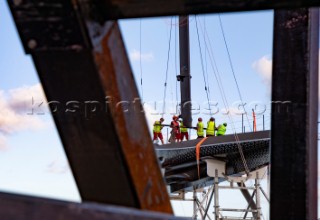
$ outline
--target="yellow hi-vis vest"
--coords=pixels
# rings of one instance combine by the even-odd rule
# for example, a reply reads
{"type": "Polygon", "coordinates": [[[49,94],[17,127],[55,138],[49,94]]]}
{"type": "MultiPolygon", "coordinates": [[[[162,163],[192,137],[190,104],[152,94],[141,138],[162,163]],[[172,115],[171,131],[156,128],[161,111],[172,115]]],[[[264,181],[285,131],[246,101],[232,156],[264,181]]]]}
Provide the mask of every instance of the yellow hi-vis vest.
{"type": "Polygon", "coordinates": [[[218,136],[224,135],[226,131],[226,127],[222,124],[223,125],[219,125],[217,133],[217,137],[218,136]]]}
{"type": "Polygon", "coordinates": [[[162,128],[160,121],[155,121],[153,129],[153,132],[158,133],[160,133],[162,128]]]}
{"type": "Polygon", "coordinates": [[[215,125],[214,121],[208,121],[207,126],[206,135],[210,135],[214,136],[215,134],[215,125]]]}
{"type": "Polygon", "coordinates": [[[202,122],[198,122],[197,127],[197,135],[203,137],[204,135],[204,126],[202,122]]]}
{"type": "Polygon", "coordinates": [[[188,130],[183,124],[183,122],[181,122],[180,125],[180,132],[188,132],[188,130]]]}

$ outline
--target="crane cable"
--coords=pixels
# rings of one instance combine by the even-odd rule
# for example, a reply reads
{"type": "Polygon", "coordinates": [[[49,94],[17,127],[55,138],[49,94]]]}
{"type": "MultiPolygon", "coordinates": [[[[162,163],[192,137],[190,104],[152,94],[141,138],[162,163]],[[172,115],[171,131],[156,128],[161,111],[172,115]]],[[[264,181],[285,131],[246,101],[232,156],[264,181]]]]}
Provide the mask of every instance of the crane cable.
{"type": "MultiPolygon", "coordinates": [[[[219,22],[221,30],[223,37],[224,42],[228,56],[228,58],[230,65],[233,76],[234,79],[236,84],[239,96],[242,104],[244,103],[243,100],[240,89],[237,79],[235,75],[235,73],[229,50],[226,40],[225,34],[221,18],[220,14],[218,14],[219,22]]],[[[251,131],[252,131],[248,117],[247,113],[246,115],[245,113],[247,120],[248,124],[251,131]]],[[[244,110],[245,110],[244,104],[243,106],[244,110]]]]}
{"type": "Polygon", "coordinates": [[[203,62],[202,50],[201,47],[199,34],[198,27],[197,16],[195,15],[196,26],[198,42],[200,54],[201,65],[202,69],[203,77],[205,86],[205,90],[207,98],[209,110],[210,112],[210,116],[212,115],[212,111],[211,111],[209,95],[207,87],[207,83],[208,84],[205,76],[205,72],[203,62]]]}
{"type": "Polygon", "coordinates": [[[165,106],[166,108],[165,104],[166,96],[167,85],[168,75],[169,63],[170,55],[171,41],[172,25],[172,17],[171,19],[170,26],[169,43],[167,57],[166,74],[164,86],[164,91],[163,102],[163,106],[162,117],[164,116],[165,110],[165,106]]]}
{"type": "MultiPolygon", "coordinates": [[[[207,52],[208,50],[209,59],[211,66],[213,70],[214,75],[217,81],[218,86],[221,94],[224,105],[226,109],[229,109],[228,101],[227,101],[226,97],[219,72],[213,55],[212,48],[213,47],[210,47],[211,50],[208,49],[208,46],[206,41],[205,40],[205,45],[207,52]],[[215,65],[212,64],[214,63],[215,65]],[[216,67],[216,71],[215,69],[216,67]]],[[[234,132],[234,136],[236,140],[237,145],[242,162],[243,163],[246,174],[249,175],[249,169],[244,156],[241,144],[240,145],[240,140],[235,129],[234,122],[232,116],[229,114],[227,114],[229,118],[230,122],[231,120],[232,129],[234,132]]],[[[206,35],[209,41],[210,45],[211,46],[210,40],[207,35],[206,35]]]]}

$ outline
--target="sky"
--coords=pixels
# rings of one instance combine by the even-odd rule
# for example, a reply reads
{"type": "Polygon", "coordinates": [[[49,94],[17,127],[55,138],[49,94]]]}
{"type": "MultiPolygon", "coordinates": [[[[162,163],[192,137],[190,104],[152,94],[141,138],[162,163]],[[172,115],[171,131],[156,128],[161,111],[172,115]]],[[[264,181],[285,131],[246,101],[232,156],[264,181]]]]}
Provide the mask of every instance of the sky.
{"type": "MultiPolygon", "coordinates": [[[[191,64],[193,112],[193,126],[198,117],[202,117],[206,122],[210,117],[205,87],[207,87],[213,114],[218,124],[225,122],[229,124],[227,133],[242,132],[241,112],[238,108],[240,98],[233,75],[233,71],[240,89],[242,100],[246,103],[245,107],[248,113],[244,118],[245,131],[250,131],[252,124],[251,109],[256,107],[258,131],[263,129],[263,114],[265,121],[265,129],[270,129],[270,93],[271,83],[273,14],[272,10],[246,13],[231,13],[218,15],[190,16],[190,56],[191,64]],[[226,114],[225,106],[229,106],[230,114],[226,114]],[[225,97],[227,105],[224,104],[223,97],[225,97]],[[229,61],[227,47],[231,58],[229,61]],[[219,84],[216,77],[221,78],[219,84]]],[[[47,109],[43,108],[44,115],[38,115],[32,114],[30,107],[32,99],[36,102],[46,100],[31,58],[25,54],[7,5],[5,1],[0,1],[0,108],[0,191],[11,192],[77,202],[81,200],[71,172],[56,129],[51,116],[47,109]]],[[[177,114],[176,107],[179,97],[179,86],[176,81],[176,76],[179,72],[179,57],[177,17],[162,17],[158,18],[121,20],[120,26],[127,51],[138,88],[145,105],[147,121],[151,132],[153,122],[161,117],[164,97],[165,79],[167,73],[166,106],[164,117],[166,123],[170,123],[172,115],[177,114]],[[170,59],[167,66],[168,54],[170,59]]],[[[184,205],[179,202],[173,204],[177,215],[190,215],[190,204],[184,205]]],[[[222,196],[226,205],[234,203],[239,204],[243,209],[246,205],[243,201],[230,199],[234,198],[227,193],[222,196]]],[[[191,136],[195,137],[195,132],[191,130],[191,136]]]]}
{"type": "MultiPolygon", "coordinates": [[[[272,45],[272,12],[263,12],[259,14],[259,22],[248,23],[258,15],[251,13],[239,13],[236,15],[229,14],[221,17],[233,65],[243,99],[247,103],[248,109],[253,106],[252,103],[257,101],[267,103],[270,98],[271,61],[272,45]],[[261,88],[262,82],[267,85],[261,88]],[[233,25],[236,19],[237,25],[233,25]]],[[[213,50],[213,59],[216,61],[222,82],[222,86],[226,95],[230,107],[236,107],[235,103],[240,100],[234,81],[222,36],[217,16],[198,16],[197,20],[202,53],[203,66],[204,71],[202,71],[200,50],[198,44],[196,28],[196,18],[190,17],[190,52],[192,85],[191,94],[195,109],[200,109],[201,113],[210,112],[205,110],[207,100],[205,90],[205,85],[203,75],[206,75],[207,86],[210,91],[210,101],[219,105],[212,109],[216,112],[219,108],[219,113],[214,115],[217,118],[222,117],[223,120],[228,117],[223,117],[221,110],[225,107],[222,101],[221,94],[213,72],[208,51],[213,50]],[[209,36],[205,43],[212,46],[207,49],[203,40],[205,36],[209,36]],[[202,34],[205,28],[208,34],[202,34]],[[204,22],[207,26],[204,28],[204,22]]],[[[144,91],[149,91],[143,93],[143,100],[149,104],[156,102],[161,105],[155,110],[162,111],[161,104],[163,97],[165,80],[167,56],[169,44],[170,28],[171,18],[162,18],[158,19],[141,20],[141,28],[142,72],[143,86],[139,85],[140,95],[144,91]],[[156,37],[160,35],[165,35],[165,37],[156,37]],[[153,97],[157,97],[156,101],[153,97]]],[[[139,58],[140,52],[140,20],[131,20],[126,22],[122,22],[121,25],[127,49],[130,55],[133,69],[135,73],[136,80],[140,85],[141,75],[139,58]]],[[[179,70],[178,43],[176,39],[178,36],[178,31],[177,18],[173,18],[173,25],[171,39],[170,57],[168,71],[167,93],[166,96],[169,105],[177,100],[176,95],[176,74],[179,70]]],[[[200,114],[207,121],[210,115],[200,114]]],[[[194,110],[194,125],[198,116],[194,110]]],[[[236,126],[241,128],[241,123],[236,126]]],[[[168,110],[167,113],[175,113],[168,110]]],[[[239,120],[240,116],[234,120],[239,120]]],[[[171,120],[168,116],[167,120],[171,120]]]]}

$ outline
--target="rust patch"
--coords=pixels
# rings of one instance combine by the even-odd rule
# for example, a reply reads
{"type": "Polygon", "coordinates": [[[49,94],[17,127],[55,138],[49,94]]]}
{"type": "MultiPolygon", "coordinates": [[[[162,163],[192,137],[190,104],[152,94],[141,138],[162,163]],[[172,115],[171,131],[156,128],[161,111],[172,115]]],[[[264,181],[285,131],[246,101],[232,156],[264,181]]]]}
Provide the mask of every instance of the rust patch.
{"type": "Polygon", "coordinates": [[[155,153],[146,122],[145,116],[141,105],[137,89],[126,52],[122,39],[118,23],[114,21],[112,27],[96,46],[99,50],[94,50],[94,56],[99,72],[101,80],[106,96],[111,97],[112,101],[108,103],[110,108],[126,162],[142,209],[172,213],[172,209],[167,192],[155,153]]]}

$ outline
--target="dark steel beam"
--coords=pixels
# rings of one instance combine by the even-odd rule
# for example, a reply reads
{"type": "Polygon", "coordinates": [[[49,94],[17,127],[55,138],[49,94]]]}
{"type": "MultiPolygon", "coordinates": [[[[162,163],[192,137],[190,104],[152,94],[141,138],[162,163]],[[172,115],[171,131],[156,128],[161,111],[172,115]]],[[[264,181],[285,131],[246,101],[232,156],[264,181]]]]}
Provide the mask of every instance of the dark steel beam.
{"type": "Polygon", "coordinates": [[[185,219],[166,214],[144,211],[131,208],[127,208],[108,205],[103,205],[92,203],[82,203],[82,204],[70,202],[65,202],[48,199],[39,198],[12,194],[0,193],[0,218],[4,220],[59,220],[104,220],[108,219],[119,220],[152,220],[185,219]]]}
{"type": "MultiPolygon", "coordinates": [[[[248,189],[242,189],[244,188],[240,189],[241,192],[248,204],[248,209],[249,207],[253,210],[257,210],[257,206],[253,198],[254,198],[254,193],[251,195],[248,189]]],[[[240,187],[246,187],[245,183],[241,183],[237,182],[237,185],[240,187]]],[[[258,219],[258,216],[256,212],[253,212],[252,214],[254,218],[254,219],[258,219]]]]}
{"type": "MultiPolygon", "coordinates": [[[[200,169],[200,178],[199,180],[198,169],[195,153],[195,147],[200,140],[198,139],[180,143],[169,144],[160,146],[155,146],[156,151],[162,167],[165,171],[164,175],[167,183],[171,187],[171,192],[181,190],[189,190],[189,188],[193,189],[212,184],[212,178],[208,180],[206,164],[204,160],[210,158],[226,161],[226,175],[232,175],[237,174],[245,170],[234,135],[224,135],[226,136],[212,137],[207,139],[202,145],[200,152],[200,161],[199,165],[200,169]]],[[[246,133],[238,135],[238,140],[242,147],[243,151],[249,170],[253,171],[269,164],[270,162],[269,148],[270,142],[270,131],[260,131],[258,132],[246,133]]]]}
{"type": "MultiPolygon", "coordinates": [[[[100,5],[99,8],[105,13],[103,13],[106,19],[119,19],[126,18],[149,17],[159,16],[180,15],[227,12],[256,10],[279,9],[284,9],[304,7],[319,6],[320,2],[319,0],[254,0],[250,1],[240,0],[170,0],[172,1],[164,0],[149,0],[145,1],[139,0],[126,0],[122,1],[116,0],[92,0],[100,5]]],[[[85,2],[86,0],[78,0],[85,2]]]]}
{"type": "Polygon", "coordinates": [[[180,16],[179,19],[179,31],[180,65],[180,74],[178,77],[179,82],[180,80],[181,100],[181,113],[183,120],[184,125],[188,127],[192,127],[191,102],[191,95],[190,78],[191,80],[190,71],[190,55],[189,28],[189,17],[187,16],[180,16]]]}
{"type": "Polygon", "coordinates": [[[17,26],[27,52],[32,55],[40,79],[51,108],[55,122],[72,169],[82,200],[113,204],[163,212],[172,213],[169,197],[166,192],[166,186],[163,180],[148,130],[138,93],[117,22],[107,22],[103,20],[98,7],[92,0],[90,4],[77,4],[77,1],[57,0],[32,0],[16,1],[10,0],[9,3],[17,26]]]}
{"type": "Polygon", "coordinates": [[[285,219],[298,220],[304,219],[309,220],[317,219],[317,129],[318,107],[318,72],[319,30],[319,16],[318,9],[312,9],[303,8],[289,11],[283,10],[275,10],[274,23],[273,64],[272,91],[272,99],[274,102],[272,106],[271,163],[271,213],[270,215],[272,220],[278,219],[285,215],[285,219]],[[288,101],[286,105],[279,106],[275,101],[288,101]]]}

